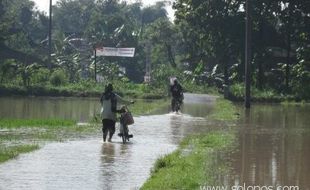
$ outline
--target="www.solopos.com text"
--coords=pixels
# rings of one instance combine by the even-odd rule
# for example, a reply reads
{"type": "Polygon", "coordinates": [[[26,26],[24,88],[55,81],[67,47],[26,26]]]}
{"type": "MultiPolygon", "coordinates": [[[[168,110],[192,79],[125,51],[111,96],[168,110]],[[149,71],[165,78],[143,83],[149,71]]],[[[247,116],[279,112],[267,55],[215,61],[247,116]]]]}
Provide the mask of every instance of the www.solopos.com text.
{"type": "Polygon", "coordinates": [[[275,186],[271,186],[265,185],[267,186],[260,186],[256,185],[252,186],[248,186],[245,184],[241,185],[235,185],[230,187],[228,186],[207,186],[209,185],[200,186],[200,190],[302,190],[298,187],[300,186],[280,186],[282,185],[275,186]]]}

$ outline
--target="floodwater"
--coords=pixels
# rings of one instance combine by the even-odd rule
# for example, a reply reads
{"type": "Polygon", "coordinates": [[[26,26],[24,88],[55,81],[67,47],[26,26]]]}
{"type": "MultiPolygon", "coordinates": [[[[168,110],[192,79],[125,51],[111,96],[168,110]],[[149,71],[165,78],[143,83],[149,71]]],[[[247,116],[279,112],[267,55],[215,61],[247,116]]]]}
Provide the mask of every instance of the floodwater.
{"type": "MultiPolygon", "coordinates": [[[[176,149],[179,142],[183,137],[194,132],[204,131],[208,128],[204,127],[207,122],[204,117],[210,113],[214,97],[209,96],[191,95],[185,95],[186,100],[182,114],[178,114],[168,113],[167,109],[160,110],[154,115],[135,117],[135,124],[129,127],[130,132],[135,136],[128,144],[123,145],[120,138],[115,135],[112,139],[113,143],[103,143],[101,133],[85,139],[62,142],[49,143],[45,145],[39,150],[26,154],[21,155],[16,159],[6,162],[0,165],[0,189],[26,189],[37,190],[46,189],[50,190],[61,189],[90,189],[94,190],[99,189],[138,189],[150,175],[151,168],[157,158],[171,152],[176,149]]],[[[54,117],[73,118],[81,122],[86,121],[99,111],[98,103],[98,99],[60,98],[0,98],[0,105],[1,109],[0,113],[1,117],[40,118],[54,117]]]]}
{"type": "Polygon", "coordinates": [[[99,100],[95,98],[74,98],[60,97],[28,97],[24,98],[20,97],[0,97],[0,117],[7,118],[49,118],[70,119],[75,120],[81,122],[86,122],[96,114],[100,109],[99,100]]]}
{"type": "Polygon", "coordinates": [[[231,186],[236,185],[248,188],[256,186],[262,188],[277,189],[298,190],[310,190],[310,122],[309,118],[310,114],[310,105],[301,106],[291,105],[287,106],[279,105],[253,105],[250,111],[245,111],[245,117],[239,121],[240,128],[238,128],[238,150],[232,155],[232,171],[229,184],[231,186]]]}
{"type": "MultiPolygon", "coordinates": [[[[183,137],[189,134],[207,131],[214,126],[223,127],[221,122],[217,123],[210,121],[207,117],[212,109],[212,104],[214,97],[199,95],[191,95],[187,94],[185,98],[186,102],[181,114],[168,113],[168,109],[160,110],[154,115],[136,117],[134,125],[129,127],[134,136],[130,143],[123,145],[117,136],[113,136],[113,143],[102,143],[101,133],[85,139],[62,142],[48,143],[39,150],[28,154],[24,154],[15,159],[0,165],[0,189],[31,189],[35,190],[48,189],[138,189],[149,176],[151,168],[157,158],[176,149],[179,142],[183,137]]],[[[240,120],[231,126],[235,129],[237,138],[236,149],[228,155],[227,164],[232,169],[224,176],[220,176],[219,186],[223,184],[229,189],[235,185],[240,186],[239,190],[252,190],[251,187],[258,186],[263,190],[278,189],[292,190],[296,186],[301,190],[309,190],[310,184],[310,122],[309,118],[310,106],[286,106],[274,104],[267,105],[253,105],[250,111],[245,112],[240,105],[240,120]]],[[[82,122],[86,121],[99,111],[98,99],[80,98],[0,98],[0,117],[41,118],[53,117],[74,119],[82,122]]]]}

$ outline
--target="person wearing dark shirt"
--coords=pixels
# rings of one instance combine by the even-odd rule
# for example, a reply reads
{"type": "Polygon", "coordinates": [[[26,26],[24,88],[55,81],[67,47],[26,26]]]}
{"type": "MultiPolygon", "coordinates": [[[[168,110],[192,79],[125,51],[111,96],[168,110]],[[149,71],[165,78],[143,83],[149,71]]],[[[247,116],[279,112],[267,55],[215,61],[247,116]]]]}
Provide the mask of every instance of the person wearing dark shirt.
{"type": "Polygon", "coordinates": [[[172,96],[171,105],[173,113],[174,112],[179,110],[180,108],[176,106],[177,102],[179,106],[183,103],[184,96],[183,95],[183,89],[181,85],[180,85],[176,79],[175,78],[174,83],[171,87],[170,85],[170,92],[172,96]]]}

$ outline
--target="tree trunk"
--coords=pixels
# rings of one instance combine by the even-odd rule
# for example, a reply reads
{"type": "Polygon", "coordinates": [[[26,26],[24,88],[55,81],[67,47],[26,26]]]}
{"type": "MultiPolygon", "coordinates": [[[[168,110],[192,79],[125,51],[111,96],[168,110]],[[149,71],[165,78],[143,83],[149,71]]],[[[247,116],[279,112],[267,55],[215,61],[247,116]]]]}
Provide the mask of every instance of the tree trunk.
{"type": "Polygon", "coordinates": [[[165,45],[167,49],[168,57],[170,61],[170,63],[172,66],[172,67],[176,68],[176,64],[174,58],[171,48],[171,46],[167,43],[165,43],[165,45]]]}
{"type": "Polygon", "coordinates": [[[263,89],[264,83],[264,78],[263,61],[263,54],[265,45],[264,42],[264,23],[263,19],[260,19],[259,28],[259,39],[261,39],[259,43],[259,48],[257,58],[257,65],[258,69],[257,78],[257,83],[256,85],[259,90],[263,89]]]}
{"type": "Polygon", "coordinates": [[[250,108],[251,102],[250,104],[251,95],[250,91],[251,83],[251,72],[250,67],[252,60],[252,17],[252,13],[251,0],[247,0],[246,3],[246,34],[245,53],[245,106],[246,108],[250,108]]]}
{"type": "Polygon", "coordinates": [[[291,61],[290,57],[291,47],[291,24],[292,26],[291,20],[292,10],[292,6],[290,2],[288,6],[289,10],[288,20],[287,33],[287,53],[286,70],[286,77],[285,81],[286,93],[289,93],[290,91],[289,80],[290,82],[290,69],[291,61]]]}

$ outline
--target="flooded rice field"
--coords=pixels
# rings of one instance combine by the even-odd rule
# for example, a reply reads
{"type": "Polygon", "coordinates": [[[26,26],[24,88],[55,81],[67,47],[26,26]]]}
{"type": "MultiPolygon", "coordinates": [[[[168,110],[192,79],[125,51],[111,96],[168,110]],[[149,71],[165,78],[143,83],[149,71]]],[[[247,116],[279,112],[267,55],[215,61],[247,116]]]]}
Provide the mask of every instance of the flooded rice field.
{"type": "MultiPolygon", "coordinates": [[[[48,143],[38,150],[28,154],[24,154],[13,160],[0,164],[0,189],[31,189],[35,190],[48,189],[138,189],[149,176],[151,168],[157,158],[176,149],[178,144],[183,137],[190,134],[203,132],[215,127],[223,127],[221,122],[217,123],[209,120],[208,116],[212,108],[214,97],[199,95],[186,95],[186,101],[181,115],[169,113],[168,108],[158,110],[155,114],[135,117],[135,124],[129,128],[134,137],[128,144],[123,145],[120,138],[114,135],[112,143],[103,143],[100,131],[93,136],[86,138],[61,142],[48,143]]],[[[310,122],[309,118],[310,112],[310,106],[253,105],[249,112],[244,112],[240,107],[241,116],[234,126],[237,138],[237,148],[229,155],[228,164],[231,168],[231,172],[219,178],[225,186],[240,185],[251,186],[255,185],[285,186],[296,185],[301,190],[309,190],[310,184],[310,122]]],[[[13,118],[59,118],[72,119],[82,122],[87,122],[99,109],[98,100],[89,98],[0,98],[0,117],[13,118]]]]}
{"type": "Polygon", "coordinates": [[[282,189],[287,189],[295,187],[301,190],[310,190],[310,122],[309,118],[310,114],[310,105],[304,105],[300,106],[292,105],[253,105],[250,111],[245,111],[245,117],[239,121],[238,136],[238,150],[232,156],[232,172],[230,181],[230,185],[235,184],[247,187],[256,185],[262,187],[264,186],[282,189]]]}

